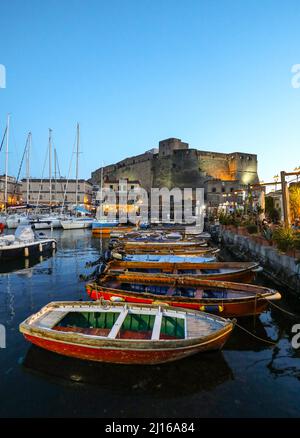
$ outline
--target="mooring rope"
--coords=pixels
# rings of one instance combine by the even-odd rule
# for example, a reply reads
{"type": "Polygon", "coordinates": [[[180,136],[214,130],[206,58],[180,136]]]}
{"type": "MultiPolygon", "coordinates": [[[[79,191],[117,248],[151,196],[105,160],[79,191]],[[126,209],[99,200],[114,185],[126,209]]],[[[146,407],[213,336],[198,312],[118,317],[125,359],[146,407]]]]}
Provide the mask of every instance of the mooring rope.
{"type": "Polygon", "coordinates": [[[265,298],[268,303],[272,305],[276,308],[284,313],[285,313],[290,316],[295,317],[299,317],[299,315],[297,315],[286,310],[279,306],[274,303],[272,302],[274,301],[269,300],[266,298],[265,298]]]}
{"type": "Polygon", "coordinates": [[[266,343],[270,344],[274,346],[276,345],[276,342],[267,340],[267,339],[262,338],[254,334],[238,324],[239,323],[235,323],[235,325],[248,334],[256,339],[266,343]]]}

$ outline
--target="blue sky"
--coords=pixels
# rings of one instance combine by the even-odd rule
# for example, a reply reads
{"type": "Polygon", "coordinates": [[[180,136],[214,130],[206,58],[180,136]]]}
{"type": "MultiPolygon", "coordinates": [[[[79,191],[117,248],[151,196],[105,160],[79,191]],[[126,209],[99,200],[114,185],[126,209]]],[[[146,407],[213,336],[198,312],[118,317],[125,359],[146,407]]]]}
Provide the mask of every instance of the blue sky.
{"type": "MultiPolygon", "coordinates": [[[[27,134],[31,129],[33,136],[31,175],[40,177],[47,145],[48,128],[52,128],[54,144],[57,148],[61,173],[67,176],[76,130],[76,121],[80,122],[82,136],[80,162],[80,176],[86,177],[103,163],[108,164],[142,152],[157,145],[159,140],[169,137],[178,137],[196,148],[223,152],[244,151],[258,154],[260,176],[266,182],[281,170],[291,170],[300,165],[300,89],[291,87],[292,65],[300,63],[300,1],[252,0],[177,0],[2,0],[0,4],[0,64],[5,65],[7,78],[6,89],[0,89],[0,132],[2,137],[7,112],[11,112],[10,173],[16,174],[27,134]]],[[[4,154],[0,153],[0,172],[4,165],[4,154]]]]}

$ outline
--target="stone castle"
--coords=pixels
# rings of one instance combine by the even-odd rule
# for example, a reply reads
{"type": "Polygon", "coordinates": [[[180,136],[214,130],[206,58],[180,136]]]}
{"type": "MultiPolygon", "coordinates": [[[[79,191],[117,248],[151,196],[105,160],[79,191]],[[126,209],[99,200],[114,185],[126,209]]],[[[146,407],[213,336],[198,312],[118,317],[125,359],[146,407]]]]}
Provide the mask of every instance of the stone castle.
{"type": "MultiPolygon", "coordinates": [[[[103,176],[108,179],[117,180],[124,178],[140,181],[141,186],[149,191],[152,187],[159,188],[166,187],[170,189],[175,187],[184,188],[205,188],[206,198],[211,198],[213,204],[218,203],[216,196],[223,193],[234,191],[258,182],[257,165],[257,156],[254,154],[235,152],[229,154],[212,152],[189,148],[189,144],[175,138],[170,138],[159,142],[159,148],[152,149],[140,155],[125,159],[117,163],[103,168],[103,176]]],[[[92,173],[90,181],[94,184],[99,184],[101,177],[101,167],[92,173]]]]}

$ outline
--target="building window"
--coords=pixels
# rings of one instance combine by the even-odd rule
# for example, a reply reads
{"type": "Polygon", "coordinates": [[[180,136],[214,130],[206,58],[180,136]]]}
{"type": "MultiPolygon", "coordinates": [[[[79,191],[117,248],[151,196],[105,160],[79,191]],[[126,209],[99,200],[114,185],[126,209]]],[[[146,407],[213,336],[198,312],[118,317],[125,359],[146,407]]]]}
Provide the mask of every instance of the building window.
{"type": "Polygon", "coordinates": [[[212,190],[213,193],[216,193],[216,187],[213,187],[212,190]]]}
{"type": "Polygon", "coordinates": [[[230,190],[231,194],[232,193],[234,192],[234,188],[231,187],[230,190]]]}
{"type": "Polygon", "coordinates": [[[131,185],[131,190],[134,190],[134,185],[131,185]]]}
{"type": "Polygon", "coordinates": [[[225,187],[222,187],[222,193],[225,193],[225,187]]]}

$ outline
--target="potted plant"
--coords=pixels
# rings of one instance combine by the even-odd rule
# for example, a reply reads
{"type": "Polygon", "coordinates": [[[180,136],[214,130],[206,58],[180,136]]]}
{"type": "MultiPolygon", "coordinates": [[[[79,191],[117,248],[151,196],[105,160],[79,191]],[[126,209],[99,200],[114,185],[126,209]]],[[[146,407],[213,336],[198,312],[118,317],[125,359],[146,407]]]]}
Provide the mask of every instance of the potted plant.
{"type": "Polygon", "coordinates": [[[290,227],[279,227],[274,231],[273,235],[273,239],[276,244],[278,249],[283,252],[288,252],[289,250],[289,254],[294,257],[295,242],[296,240],[295,235],[293,231],[290,227]]]}

